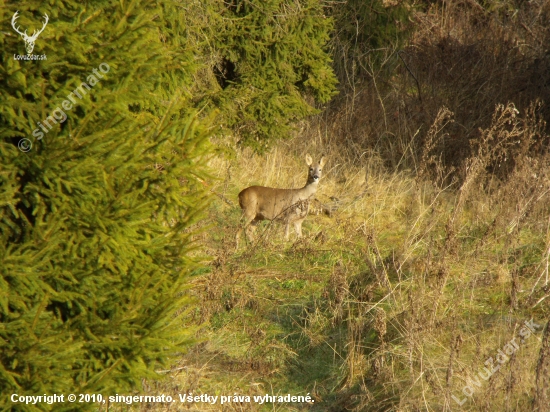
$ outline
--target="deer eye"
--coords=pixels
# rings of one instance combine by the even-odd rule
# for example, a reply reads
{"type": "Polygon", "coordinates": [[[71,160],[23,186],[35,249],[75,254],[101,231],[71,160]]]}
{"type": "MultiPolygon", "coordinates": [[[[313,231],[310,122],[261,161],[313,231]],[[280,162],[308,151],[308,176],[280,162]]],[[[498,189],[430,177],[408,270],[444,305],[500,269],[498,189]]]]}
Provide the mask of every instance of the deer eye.
{"type": "Polygon", "coordinates": [[[323,171],[321,170],[323,169],[318,169],[319,172],[323,171]]]}

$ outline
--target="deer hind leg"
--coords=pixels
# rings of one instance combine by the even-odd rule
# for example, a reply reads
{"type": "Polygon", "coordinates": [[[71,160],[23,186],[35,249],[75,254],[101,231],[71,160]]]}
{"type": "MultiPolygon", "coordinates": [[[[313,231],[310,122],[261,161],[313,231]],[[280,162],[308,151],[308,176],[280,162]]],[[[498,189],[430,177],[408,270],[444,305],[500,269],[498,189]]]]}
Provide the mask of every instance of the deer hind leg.
{"type": "Polygon", "coordinates": [[[243,229],[243,225],[241,225],[237,232],[235,237],[236,249],[240,248],[239,247],[240,242],[240,238],[242,235],[243,229]]]}

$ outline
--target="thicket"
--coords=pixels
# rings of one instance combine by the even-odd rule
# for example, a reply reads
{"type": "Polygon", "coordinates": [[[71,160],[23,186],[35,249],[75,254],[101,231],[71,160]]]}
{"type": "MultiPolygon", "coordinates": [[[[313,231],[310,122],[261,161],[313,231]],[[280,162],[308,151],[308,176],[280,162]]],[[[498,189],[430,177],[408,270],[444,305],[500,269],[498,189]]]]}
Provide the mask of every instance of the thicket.
{"type": "Polygon", "coordinates": [[[350,0],[343,2],[327,7],[328,12],[333,18],[335,22],[329,45],[333,59],[333,66],[337,77],[340,94],[339,98],[345,101],[355,91],[362,82],[372,77],[373,71],[379,68],[384,62],[384,57],[388,51],[392,53],[405,46],[407,40],[414,28],[411,20],[415,9],[420,6],[407,1],[355,0],[350,0]]]}
{"type": "MultiPolygon", "coordinates": [[[[444,135],[435,149],[441,157],[442,163],[451,176],[461,180],[465,178],[465,168],[469,158],[475,154],[472,144],[480,137],[480,129],[489,127],[495,109],[498,104],[513,103],[519,111],[524,111],[533,103],[538,101],[537,112],[545,122],[550,116],[548,103],[550,96],[550,55],[548,51],[550,40],[550,7],[548,2],[496,1],[488,2],[439,1],[411,4],[405,2],[387,6],[385,13],[373,13],[378,16],[407,15],[408,21],[401,23],[396,16],[394,40],[387,36],[383,47],[371,45],[379,36],[375,25],[370,31],[371,37],[347,30],[344,37],[337,35],[334,50],[343,56],[345,49],[363,50],[352,59],[339,59],[341,65],[337,71],[343,93],[332,101],[325,115],[334,143],[342,146],[345,156],[360,157],[366,150],[378,153],[389,167],[416,170],[431,126],[443,106],[454,113],[454,122],[447,124],[444,135]]],[[[358,28],[366,19],[356,18],[358,28]]],[[[547,145],[548,141],[540,141],[539,149],[547,145]]],[[[494,171],[496,165],[489,165],[494,171]]]]}
{"type": "Polygon", "coordinates": [[[330,64],[331,60],[326,45],[333,27],[333,19],[325,15],[324,3],[319,0],[273,0],[258,2],[247,0],[235,0],[228,2],[211,0],[187,3],[185,24],[189,31],[189,39],[201,49],[197,59],[205,65],[195,78],[197,82],[193,93],[196,107],[207,112],[214,110],[218,113],[218,123],[223,133],[235,136],[240,144],[262,151],[275,141],[290,137],[297,121],[319,112],[318,106],[328,102],[335,92],[336,79],[330,64]]]}

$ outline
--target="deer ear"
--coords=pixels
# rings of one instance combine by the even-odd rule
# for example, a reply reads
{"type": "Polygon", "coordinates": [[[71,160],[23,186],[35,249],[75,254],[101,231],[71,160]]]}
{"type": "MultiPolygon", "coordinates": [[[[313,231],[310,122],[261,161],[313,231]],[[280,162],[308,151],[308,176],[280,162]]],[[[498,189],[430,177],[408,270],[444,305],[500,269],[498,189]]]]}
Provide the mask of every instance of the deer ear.
{"type": "Polygon", "coordinates": [[[320,160],[319,163],[320,167],[323,167],[326,161],[326,159],[324,155],[323,155],[320,160]]]}
{"type": "Polygon", "coordinates": [[[306,154],[306,162],[308,166],[311,166],[313,162],[312,157],[308,154],[306,154]]]}

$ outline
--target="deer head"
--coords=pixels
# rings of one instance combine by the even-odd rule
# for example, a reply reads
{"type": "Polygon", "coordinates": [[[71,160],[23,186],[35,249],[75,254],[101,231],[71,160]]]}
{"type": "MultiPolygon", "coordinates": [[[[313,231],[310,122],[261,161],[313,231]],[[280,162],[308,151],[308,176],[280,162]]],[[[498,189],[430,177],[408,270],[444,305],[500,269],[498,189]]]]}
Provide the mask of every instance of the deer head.
{"type": "Polygon", "coordinates": [[[18,15],[18,11],[16,11],[11,21],[13,29],[22,37],[25,42],[25,47],[28,55],[32,54],[35,44],[35,42],[39,35],[45,28],[49,20],[48,16],[45,12],[44,18],[45,20],[41,29],[34,31],[32,36],[27,36],[27,31],[23,32],[16,26],[16,20],[19,16],[18,15]]]}

